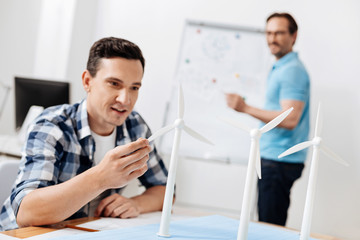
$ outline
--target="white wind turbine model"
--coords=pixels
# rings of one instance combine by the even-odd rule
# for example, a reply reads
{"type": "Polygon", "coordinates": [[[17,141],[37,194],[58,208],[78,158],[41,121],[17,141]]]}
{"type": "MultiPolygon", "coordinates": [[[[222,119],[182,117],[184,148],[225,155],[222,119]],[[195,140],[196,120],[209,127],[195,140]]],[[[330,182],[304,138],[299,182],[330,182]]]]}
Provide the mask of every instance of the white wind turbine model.
{"type": "Polygon", "coordinates": [[[239,226],[237,240],[246,240],[248,233],[248,227],[250,219],[250,211],[251,199],[256,188],[256,177],[255,170],[260,180],[261,178],[261,165],[259,143],[260,136],[274,128],[284,120],[293,109],[294,108],[290,108],[259,129],[252,129],[239,123],[227,118],[221,117],[219,118],[223,120],[234,126],[244,130],[250,133],[251,141],[250,151],[247,172],[242,206],[240,218],[240,222],[239,226]]]}
{"type": "Polygon", "coordinates": [[[298,144],[292,147],[279,155],[279,158],[286,156],[304,149],[308,147],[313,146],[312,162],[311,161],[309,180],[307,189],[306,200],[305,204],[303,217],[301,230],[300,237],[301,240],[307,240],[309,239],[311,223],[312,214],[314,202],[314,198],[316,189],[316,184],[318,168],[318,153],[320,149],[327,155],[332,158],[336,161],[346,166],[350,165],[343,160],[336,154],[323,144],[320,135],[322,124],[321,104],[319,104],[315,128],[314,138],[310,141],[306,141],[298,144]]]}
{"type": "Polygon", "coordinates": [[[214,144],[201,135],[185,125],[183,118],[184,114],[184,100],[183,93],[181,85],[179,86],[178,107],[178,117],[173,124],[166,126],[155,132],[152,136],[148,138],[149,142],[166,133],[175,128],[175,133],[173,145],[170,160],[168,177],[166,186],[166,190],[164,200],[160,225],[158,235],[162,237],[170,237],[169,230],[171,211],[173,199],[175,179],[176,175],[177,162],[178,156],[178,152],[181,136],[181,131],[183,130],[193,137],[199,140],[212,145],[214,144]]]}

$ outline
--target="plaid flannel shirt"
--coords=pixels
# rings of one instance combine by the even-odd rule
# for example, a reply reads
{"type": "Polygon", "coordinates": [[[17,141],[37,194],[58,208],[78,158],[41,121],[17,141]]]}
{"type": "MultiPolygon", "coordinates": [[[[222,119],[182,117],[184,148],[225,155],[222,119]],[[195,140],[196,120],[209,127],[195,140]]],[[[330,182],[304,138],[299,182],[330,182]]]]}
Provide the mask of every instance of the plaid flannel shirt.
{"type": "MultiPolygon", "coordinates": [[[[61,105],[52,107],[45,110],[35,121],[29,128],[27,141],[23,149],[21,162],[18,175],[13,187],[10,197],[5,201],[0,213],[0,231],[18,228],[16,221],[16,216],[22,200],[27,194],[36,189],[62,183],[89,169],[95,165],[94,161],[95,143],[90,131],[86,106],[86,99],[81,102],[71,105],[61,105]]],[[[123,145],[136,140],[140,137],[147,138],[151,135],[151,131],[142,118],[137,112],[133,111],[122,125],[116,128],[116,146],[123,145]]],[[[155,146],[151,144],[152,150],[149,155],[148,165],[148,169],[145,174],[138,178],[143,186],[147,188],[158,185],[166,185],[167,171],[163,162],[156,150],[155,146]]],[[[69,218],[76,218],[83,217],[88,215],[89,205],[88,203],[69,218]]],[[[121,193],[122,188],[118,189],[111,189],[110,194],[121,193]]]]}

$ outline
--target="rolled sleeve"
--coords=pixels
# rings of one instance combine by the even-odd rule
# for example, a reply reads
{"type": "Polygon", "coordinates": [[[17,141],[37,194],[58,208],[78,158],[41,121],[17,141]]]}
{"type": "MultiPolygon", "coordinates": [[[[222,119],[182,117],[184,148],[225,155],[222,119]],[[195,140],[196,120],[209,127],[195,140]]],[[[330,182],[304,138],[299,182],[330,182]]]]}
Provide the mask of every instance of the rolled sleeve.
{"type": "Polygon", "coordinates": [[[58,147],[60,132],[55,126],[39,124],[31,128],[25,147],[23,156],[20,165],[20,170],[15,183],[15,187],[12,191],[10,198],[12,208],[14,211],[14,215],[17,216],[20,205],[24,197],[32,191],[36,189],[57,184],[57,176],[59,172],[58,164],[56,164],[59,154],[58,147]]]}

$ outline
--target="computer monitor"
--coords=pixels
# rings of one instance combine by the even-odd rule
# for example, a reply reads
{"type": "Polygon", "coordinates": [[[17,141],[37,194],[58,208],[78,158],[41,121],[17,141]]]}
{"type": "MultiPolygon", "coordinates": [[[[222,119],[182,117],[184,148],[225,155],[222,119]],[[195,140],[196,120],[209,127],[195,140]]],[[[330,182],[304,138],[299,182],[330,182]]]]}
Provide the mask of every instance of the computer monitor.
{"type": "Polygon", "coordinates": [[[69,103],[69,93],[70,85],[68,82],[64,82],[49,80],[39,79],[20,77],[14,77],[15,85],[15,109],[16,129],[19,129],[22,125],[27,114],[29,110],[32,105],[42,106],[44,108],[65,103],[69,103]]]}

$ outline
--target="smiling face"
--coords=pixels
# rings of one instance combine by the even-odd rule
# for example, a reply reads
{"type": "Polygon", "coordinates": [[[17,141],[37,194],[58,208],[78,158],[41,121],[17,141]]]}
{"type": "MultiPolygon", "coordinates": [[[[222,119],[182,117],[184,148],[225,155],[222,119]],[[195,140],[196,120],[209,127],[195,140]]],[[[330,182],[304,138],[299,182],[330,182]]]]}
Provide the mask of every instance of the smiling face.
{"type": "Polygon", "coordinates": [[[116,126],[122,125],[133,109],[138,97],[139,88],[140,88],[143,75],[143,68],[140,60],[131,60],[119,57],[112,58],[102,58],[99,68],[95,76],[92,76],[87,69],[82,76],[84,89],[87,91],[87,107],[89,124],[92,131],[100,135],[106,136],[111,133],[116,126]]]}
{"type": "Polygon", "coordinates": [[[277,59],[279,59],[288,53],[292,51],[292,47],[294,44],[296,39],[297,33],[291,34],[289,31],[289,23],[287,19],[283,17],[273,17],[267,22],[266,29],[266,37],[269,48],[271,52],[276,58],[277,59]]]}

